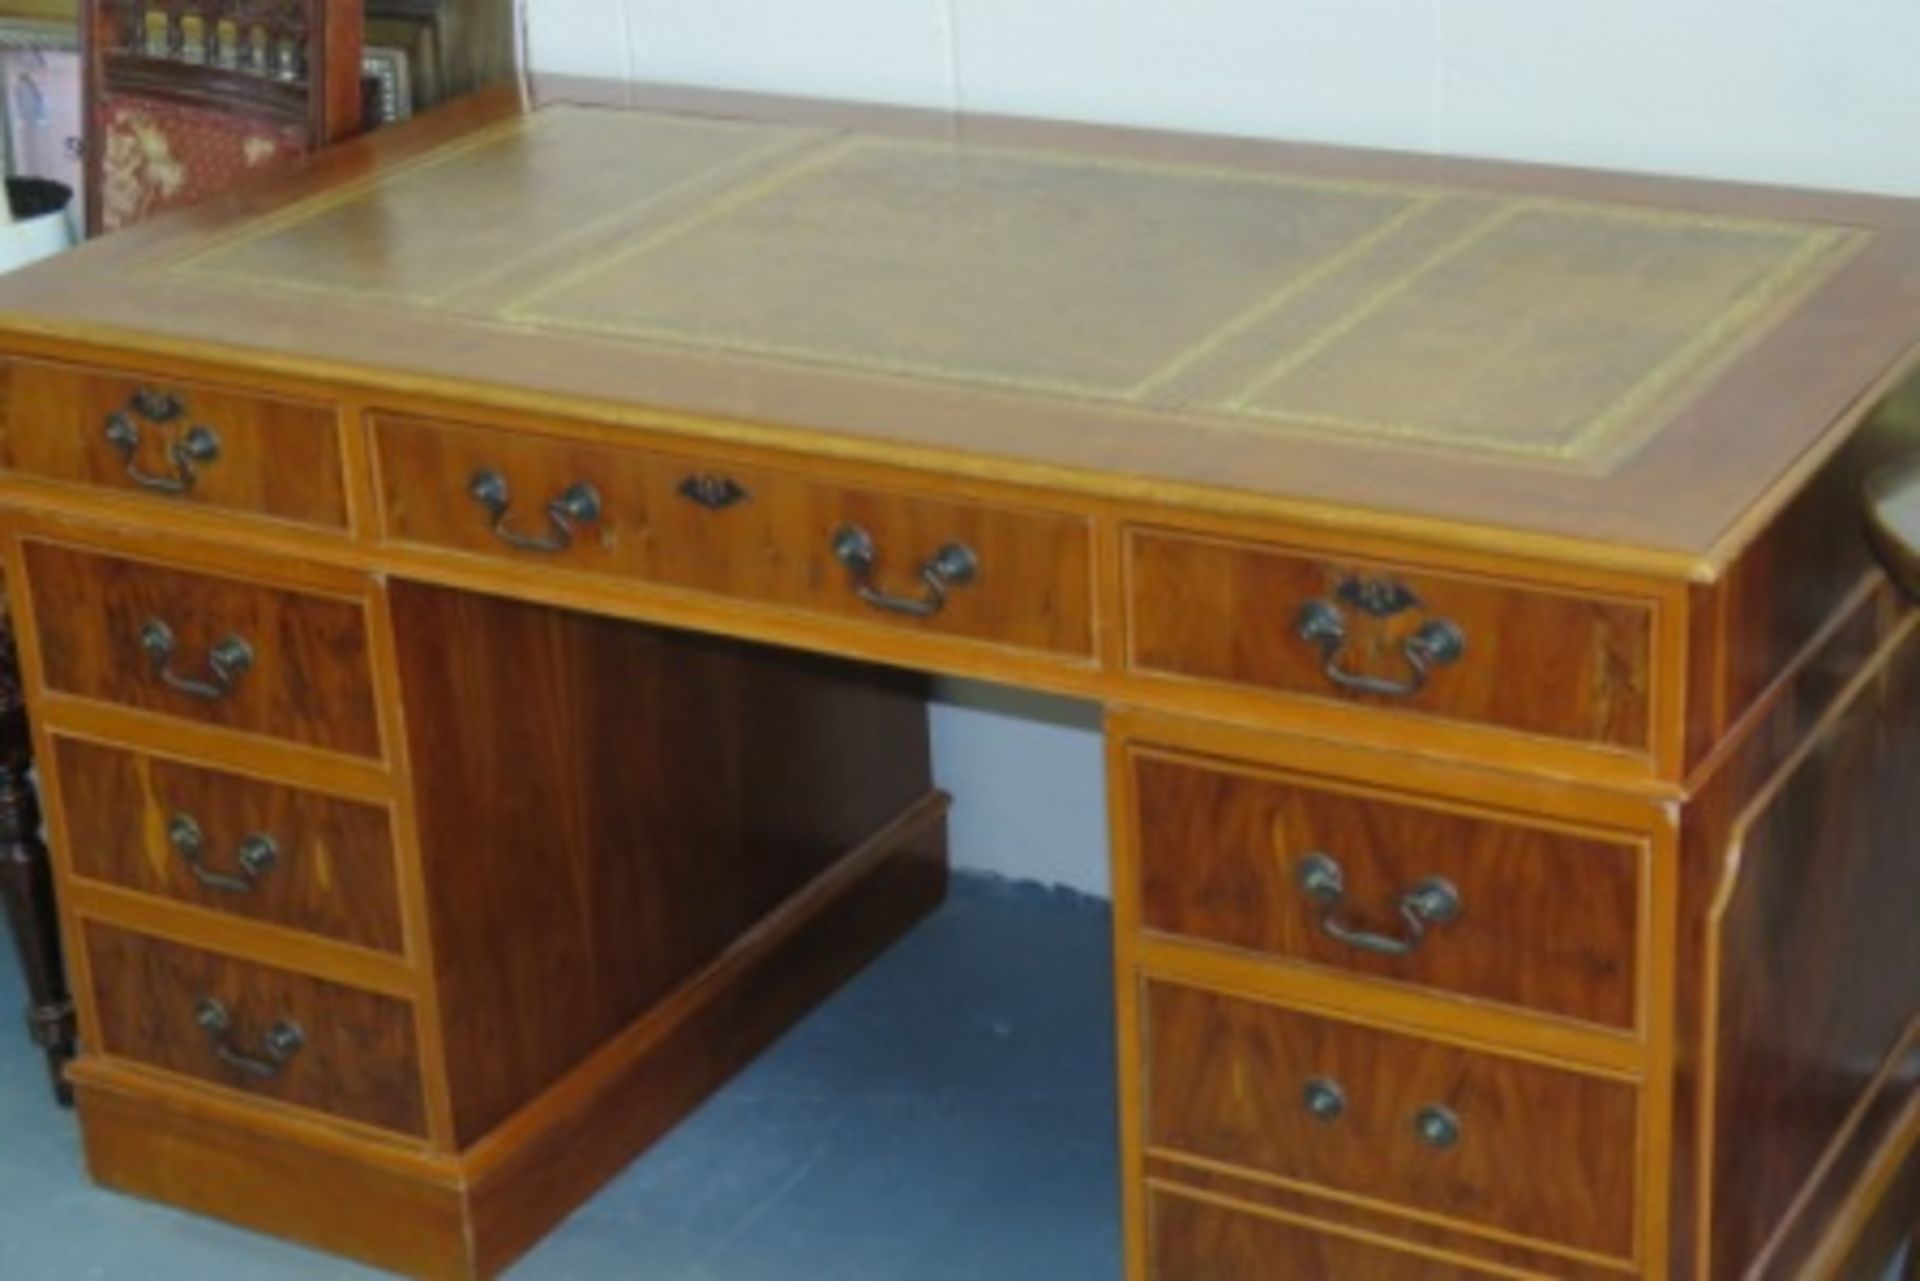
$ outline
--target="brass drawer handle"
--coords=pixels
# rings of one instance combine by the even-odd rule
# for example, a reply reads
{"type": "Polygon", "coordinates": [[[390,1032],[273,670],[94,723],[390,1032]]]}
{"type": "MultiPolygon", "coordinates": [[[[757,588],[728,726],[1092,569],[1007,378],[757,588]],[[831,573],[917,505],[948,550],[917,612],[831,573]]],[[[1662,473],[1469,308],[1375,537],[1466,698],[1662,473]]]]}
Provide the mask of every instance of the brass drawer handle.
{"type": "Polygon", "coordinates": [[[205,865],[205,838],[197,822],[188,814],[175,814],[169,820],[167,832],[169,841],[196,880],[205,887],[228,893],[240,894],[253,892],[278,861],[279,853],[276,841],[264,833],[251,833],[241,841],[236,852],[237,874],[215,872],[205,865]]]}
{"type": "Polygon", "coordinates": [[[172,631],[163,621],[150,617],[143,625],[139,635],[139,644],[148,656],[153,673],[171,689],[193,698],[209,702],[219,701],[231,693],[238,680],[253,665],[254,655],[249,643],[237,635],[229,635],[213,646],[205,660],[208,675],[205,679],[180,675],[171,668],[177,645],[172,631]]]}
{"type": "Polygon", "coordinates": [[[920,566],[919,575],[926,587],[925,595],[917,598],[893,595],[875,587],[873,581],[878,555],[872,535],[859,524],[845,524],[836,529],[831,540],[832,555],[847,569],[858,598],[877,609],[915,617],[932,617],[943,610],[950,590],[971,585],[979,575],[979,561],[976,553],[962,542],[941,547],[920,566]]]}
{"type": "Polygon", "coordinates": [[[125,474],[140,487],[165,494],[185,494],[193,489],[197,479],[196,468],[214,462],[221,453],[218,435],[204,424],[191,424],[166,450],[172,466],[171,474],[152,474],[140,467],[137,457],[141,441],[141,418],[159,425],[183,419],[187,410],[177,397],[143,388],[133,394],[126,408],[109,414],[104,423],[104,438],[122,455],[125,474]]]}
{"type": "MultiPolygon", "coordinates": [[[[1410,674],[1403,680],[1348,671],[1339,661],[1348,637],[1347,617],[1339,605],[1324,599],[1310,601],[1300,609],[1296,624],[1297,636],[1320,650],[1326,679],[1342,689],[1373,695],[1406,698],[1421,692],[1435,668],[1454,664],[1465,653],[1466,635],[1453,621],[1431,617],[1401,643],[1401,653],[1410,674]]],[[[1348,579],[1337,592],[1343,601],[1377,618],[1389,618],[1420,604],[1410,591],[1387,580],[1348,579]]]]}
{"type": "Polygon", "coordinates": [[[1421,1142],[1435,1150],[1445,1150],[1456,1146],[1462,1135],[1462,1125],[1460,1119],[1452,1110],[1437,1104],[1430,1104],[1419,1109],[1414,1118],[1414,1129],[1421,1142]]]}
{"type": "Polygon", "coordinates": [[[1344,1115],[1346,1108],[1345,1094],[1337,1082],[1327,1078],[1317,1077],[1307,1081],[1302,1093],[1302,1102],[1307,1112],[1317,1120],[1329,1123],[1337,1120],[1344,1115]]]}
{"type": "Polygon", "coordinates": [[[232,1018],[225,1004],[212,996],[203,996],[196,1007],[195,1018],[199,1026],[207,1032],[216,1055],[225,1064],[264,1081],[279,1075],[305,1046],[305,1035],[297,1023],[285,1018],[275,1021],[262,1036],[258,1054],[237,1050],[231,1043],[232,1018]]]}
{"type": "Polygon", "coordinates": [[[469,494],[487,513],[494,535],[509,545],[522,550],[550,554],[564,551],[571,547],[576,536],[576,526],[595,523],[602,515],[602,503],[598,490],[583,481],[569,486],[547,503],[545,510],[549,525],[548,533],[526,534],[513,529],[507,524],[511,502],[510,490],[504,475],[492,470],[482,470],[471,476],[469,494]]]}
{"type": "Polygon", "coordinates": [[[1395,905],[1407,931],[1404,937],[1379,934],[1350,926],[1340,918],[1345,896],[1344,874],[1338,861],[1323,852],[1312,852],[1301,860],[1298,879],[1304,894],[1322,906],[1318,924],[1324,933],[1344,944],[1379,955],[1409,956],[1418,950],[1432,927],[1448,924],[1459,917],[1464,905],[1457,889],[1449,880],[1437,876],[1424,879],[1400,895],[1395,905]]]}

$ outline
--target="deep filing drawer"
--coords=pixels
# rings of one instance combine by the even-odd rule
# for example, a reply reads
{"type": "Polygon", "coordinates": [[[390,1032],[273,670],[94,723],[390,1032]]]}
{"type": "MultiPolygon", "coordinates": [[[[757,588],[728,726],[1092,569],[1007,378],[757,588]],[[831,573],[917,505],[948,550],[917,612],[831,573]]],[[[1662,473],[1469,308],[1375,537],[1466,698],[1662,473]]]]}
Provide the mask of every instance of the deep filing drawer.
{"type": "Polygon", "coordinates": [[[1145,1133],[1149,1154],[1214,1162],[1340,1195],[1363,1198],[1475,1227],[1626,1259],[1634,1258],[1638,1095],[1632,1084],[1299,1012],[1276,1005],[1148,979],[1142,997],[1145,1133]]]}
{"type": "Polygon", "coordinates": [[[1130,748],[1142,926],[1148,929],[1294,961],[1379,977],[1628,1031],[1637,1028],[1644,844],[1615,834],[1582,834],[1452,801],[1413,797],[1138,746],[1130,748]]]}
{"type": "Polygon", "coordinates": [[[46,682],[53,691],[363,756],[380,756],[381,743],[367,648],[366,617],[363,602],[214,577],[31,540],[23,548],[46,682]]]}
{"type": "Polygon", "coordinates": [[[74,873],[80,877],[382,951],[399,953],[403,945],[390,821],[386,809],[56,734],[53,761],[74,873]]]}
{"type": "Polygon", "coordinates": [[[83,933],[105,1054],[287,1104],[409,1135],[424,1134],[422,1091],[412,1007],[404,1001],[87,921],[83,933]]]}
{"type": "Polygon", "coordinates": [[[385,533],[391,539],[706,592],[769,605],[903,624],[937,633],[1068,655],[1090,656],[1092,648],[1091,532],[1085,518],[852,487],[799,475],[534,438],[486,429],[383,416],[376,422],[385,533]]]}
{"type": "Polygon", "coordinates": [[[328,406],[220,388],[16,358],[6,363],[5,467],[37,477],[314,526],[344,528],[348,523],[336,411],[328,406]]]}
{"type": "Polygon", "coordinates": [[[1653,608],[1648,602],[1594,596],[1408,566],[1332,557],[1280,547],[1135,528],[1127,533],[1129,664],[1134,671],[1472,723],[1634,753],[1651,754],[1653,608]]]}

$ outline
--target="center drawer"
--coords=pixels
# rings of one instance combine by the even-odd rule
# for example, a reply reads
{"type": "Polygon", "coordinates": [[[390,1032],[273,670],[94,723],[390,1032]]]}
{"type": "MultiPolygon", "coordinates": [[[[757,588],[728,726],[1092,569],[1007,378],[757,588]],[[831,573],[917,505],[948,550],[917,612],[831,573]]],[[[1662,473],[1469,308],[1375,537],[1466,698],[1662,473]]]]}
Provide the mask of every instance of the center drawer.
{"type": "Polygon", "coordinates": [[[55,734],[52,760],[74,872],[80,877],[394,954],[403,950],[390,819],[385,808],[55,734]]]}
{"type": "Polygon", "coordinates": [[[883,622],[1040,651],[1086,658],[1092,651],[1091,531],[1086,518],[851,486],[790,473],[563,442],[480,428],[385,416],[375,422],[385,534],[395,540],[712,593],[744,601],[883,622]]]}
{"type": "Polygon", "coordinates": [[[99,1052],[265,1098],[411,1136],[425,1134],[424,1109],[413,1010],[405,1001],[167,941],[89,920],[82,928],[101,1033],[99,1052]]]}
{"type": "Polygon", "coordinates": [[[1142,995],[1148,1154],[1213,1162],[1339,1195],[1367,1198],[1455,1222],[1628,1260],[1634,1257],[1638,1091],[1630,1083],[1329,1018],[1259,1001],[1148,979],[1142,995]]]}
{"type": "Polygon", "coordinates": [[[1645,845],[1625,835],[1583,832],[1439,798],[1412,796],[1134,745],[1130,749],[1141,919],[1147,929],[1287,960],[1393,980],[1629,1032],[1637,1028],[1645,845]]]}
{"type": "Polygon", "coordinates": [[[382,750],[369,656],[365,606],[359,600],[309,593],[124,559],[36,540],[24,543],[24,556],[46,686],[56,692],[363,756],[378,757],[382,750]]]}

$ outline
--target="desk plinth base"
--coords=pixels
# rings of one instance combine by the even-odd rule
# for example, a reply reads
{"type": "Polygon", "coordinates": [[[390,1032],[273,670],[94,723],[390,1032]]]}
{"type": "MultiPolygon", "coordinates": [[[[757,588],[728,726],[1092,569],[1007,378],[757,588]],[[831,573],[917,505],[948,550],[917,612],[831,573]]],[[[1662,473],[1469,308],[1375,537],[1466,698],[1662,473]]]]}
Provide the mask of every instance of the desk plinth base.
{"type": "Polygon", "coordinates": [[[742,937],[726,952],[525,1107],[455,1158],[361,1138],[290,1116],[261,1112],[90,1059],[75,1066],[74,1077],[90,1172],[103,1186],[224,1219],[414,1277],[487,1277],[504,1268],[808,1011],[937,906],[945,893],[945,796],[932,794],[836,863],[742,937]]]}

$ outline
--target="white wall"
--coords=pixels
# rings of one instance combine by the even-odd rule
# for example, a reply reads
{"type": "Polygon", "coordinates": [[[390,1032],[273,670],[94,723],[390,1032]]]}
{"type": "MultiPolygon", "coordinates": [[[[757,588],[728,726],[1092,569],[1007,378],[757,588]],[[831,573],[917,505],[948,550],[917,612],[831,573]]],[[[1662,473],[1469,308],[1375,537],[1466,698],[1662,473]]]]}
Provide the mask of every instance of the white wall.
{"type": "MultiPolygon", "coordinates": [[[[544,70],[1210,130],[1920,195],[1920,0],[527,0],[532,64],[544,70]]],[[[954,822],[956,863],[1102,891],[1107,877],[1097,718],[1089,710],[956,684],[934,717],[937,772],[960,799],[954,822]]]]}

